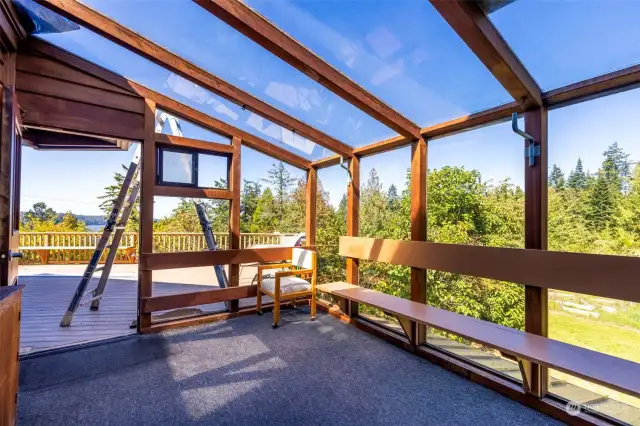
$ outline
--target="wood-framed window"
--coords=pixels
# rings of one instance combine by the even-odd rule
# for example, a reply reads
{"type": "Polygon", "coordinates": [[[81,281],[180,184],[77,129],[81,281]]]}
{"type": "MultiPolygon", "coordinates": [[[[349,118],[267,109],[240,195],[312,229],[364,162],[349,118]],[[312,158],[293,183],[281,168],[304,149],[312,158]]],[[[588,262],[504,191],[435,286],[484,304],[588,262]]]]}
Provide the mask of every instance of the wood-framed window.
{"type": "Polygon", "coordinates": [[[156,181],[158,185],[197,188],[228,188],[228,166],[230,159],[230,155],[219,154],[189,149],[159,146],[157,150],[157,166],[156,181]]]}

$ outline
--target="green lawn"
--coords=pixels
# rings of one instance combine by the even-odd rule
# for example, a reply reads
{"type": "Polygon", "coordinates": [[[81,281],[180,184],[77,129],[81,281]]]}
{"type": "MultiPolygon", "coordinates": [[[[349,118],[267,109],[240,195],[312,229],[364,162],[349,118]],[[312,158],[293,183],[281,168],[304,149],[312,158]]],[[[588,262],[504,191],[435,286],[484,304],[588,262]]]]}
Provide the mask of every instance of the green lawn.
{"type": "Polygon", "coordinates": [[[578,346],[587,348],[640,363],[640,352],[637,348],[640,344],[640,331],[621,327],[608,323],[599,322],[595,320],[577,317],[558,312],[549,311],[549,337],[578,346]]]}

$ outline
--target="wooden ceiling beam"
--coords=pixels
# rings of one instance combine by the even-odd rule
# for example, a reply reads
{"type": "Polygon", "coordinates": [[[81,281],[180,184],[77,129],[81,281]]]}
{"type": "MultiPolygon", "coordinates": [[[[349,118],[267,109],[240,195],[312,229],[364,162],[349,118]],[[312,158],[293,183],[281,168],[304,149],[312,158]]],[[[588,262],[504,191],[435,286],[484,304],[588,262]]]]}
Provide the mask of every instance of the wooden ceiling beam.
{"type": "Polygon", "coordinates": [[[377,120],[404,136],[416,139],[420,137],[420,127],[366,90],[291,37],[240,0],[192,0],[197,4],[212,14],[286,62],[333,92],[345,100],[377,120]]]}
{"type": "Polygon", "coordinates": [[[174,73],[236,104],[308,139],[334,152],[348,157],[352,155],[353,149],[346,144],[262,101],[248,93],[236,87],[179,56],[169,51],[81,3],[75,0],[34,0],[39,4],[48,8],[90,30],[151,61],[174,73]]]}
{"type": "Polygon", "coordinates": [[[430,0],[431,3],[459,36],[483,63],[502,85],[525,110],[542,106],[543,102],[541,89],[478,4],[472,1],[464,0],[430,0]]]}

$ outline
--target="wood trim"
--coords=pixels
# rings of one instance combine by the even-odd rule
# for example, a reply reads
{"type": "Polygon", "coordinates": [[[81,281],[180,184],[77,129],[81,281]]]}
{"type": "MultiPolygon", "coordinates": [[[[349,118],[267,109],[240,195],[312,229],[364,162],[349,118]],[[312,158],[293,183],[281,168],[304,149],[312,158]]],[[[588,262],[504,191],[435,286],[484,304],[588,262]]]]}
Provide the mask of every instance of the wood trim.
{"type": "MultiPolygon", "coordinates": [[[[548,196],[547,174],[548,170],[547,110],[543,107],[525,112],[525,131],[534,137],[534,142],[540,146],[540,156],[536,158],[535,166],[530,166],[527,158],[524,159],[525,180],[524,185],[525,207],[525,249],[547,250],[548,196]]],[[[548,333],[548,289],[535,286],[525,286],[525,331],[546,337],[548,333]]],[[[525,374],[530,393],[538,398],[546,395],[548,383],[548,372],[546,367],[530,362],[519,362],[525,374]]],[[[524,139],[523,144],[524,148],[528,147],[529,142],[524,139]]]]}
{"type": "Polygon", "coordinates": [[[188,120],[203,127],[230,137],[238,137],[242,140],[242,144],[300,169],[307,170],[310,166],[310,161],[255,136],[223,122],[156,92],[134,82],[128,82],[140,95],[153,100],[165,110],[170,113],[188,120]]]}
{"type": "Polygon", "coordinates": [[[544,95],[545,104],[557,108],[566,106],[600,97],[617,93],[636,88],[640,85],[640,65],[633,66],[588,79],[556,89],[545,92],[544,95]]]}
{"type": "Polygon", "coordinates": [[[311,167],[313,167],[317,170],[328,167],[335,166],[340,164],[340,159],[345,157],[340,156],[336,154],[337,155],[332,155],[322,159],[311,162],[311,167]]]}
{"type": "Polygon", "coordinates": [[[155,141],[157,145],[162,145],[174,147],[178,147],[196,150],[214,154],[229,155],[233,154],[235,149],[232,145],[228,145],[183,137],[170,135],[159,133],[155,133],[155,141]]]}
{"type": "Polygon", "coordinates": [[[233,192],[229,190],[212,188],[199,188],[178,186],[158,185],[154,185],[153,190],[153,195],[156,196],[175,197],[194,198],[220,199],[233,200],[233,192]]]}
{"type": "MultiPolygon", "coordinates": [[[[145,139],[142,146],[141,169],[140,173],[141,179],[140,185],[141,189],[140,200],[140,222],[139,253],[153,252],[154,197],[154,188],[156,176],[156,158],[155,139],[156,105],[153,100],[145,99],[145,116],[144,127],[145,139]]],[[[138,305],[137,328],[139,332],[151,326],[151,315],[144,312],[142,308],[142,299],[152,296],[152,271],[139,268],[138,295],[138,305]]]]}
{"type": "Polygon", "coordinates": [[[261,263],[288,260],[291,259],[292,247],[274,247],[272,248],[244,249],[218,250],[214,251],[187,252],[159,253],[143,252],[140,256],[140,269],[149,271],[154,270],[158,270],[207,266],[252,263],[261,263]]]}
{"type": "MultiPolygon", "coordinates": [[[[411,204],[410,208],[411,232],[411,241],[426,241],[427,235],[427,145],[424,139],[421,138],[412,143],[411,152],[411,204]]],[[[410,292],[412,301],[427,304],[427,296],[426,269],[411,267],[411,277],[410,292]]],[[[423,344],[426,339],[426,327],[412,322],[409,329],[413,331],[407,334],[412,344],[417,345],[423,344]]]]}
{"type": "Polygon", "coordinates": [[[458,35],[484,64],[487,68],[502,85],[524,109],[539,107],[543,105],[541,89],[532,77],[487,16],[477,3],[463,0],[452,0],[448,1],[430,0],[432,4],[458,35]]]}
{"type": "Polygon", "coordinates": [[[354,149],[354,155],[357,155],[361,157],[378,154],[407,146],[411,144],[411,143],[418,138],[407,138],[403,136],[398,136],[378,142],[360,147],[354,149]]]}
{"type": "MultiPolygon", "coordinates": [[[[103,139],[90,136],[56,132],[36,129],[25,129],[23,136],[23,143],[28,144],[35,149],[62,149],[69,150],[73,149],[84,150],[88,149],[101,150],[123,150],[123,146],[116,140],[103,139]]],[[[128,144],[124,146],[128,148],[128,144]]]]}
{"type": "Polygon", "coordinates": [[[440,271],[517,283],[543,288],[548,288],[636,302],[640,302],[640,289],[637,285],[637,277],[640,270],[640,258],[634,257],[588,254],[526,249],[503,248],[382,239],[349,237],[344,236],[340,238],[339,254],[343,256],[440,271]]]}
{"type": "MultiPolygon", "coordinates": [[[[229,240],[231,249],[240,249],[241,203],[241,181],[241,142],[240,138],[234,137],[232,141],[232,146],[234,150],[233,155],[229,164],[228,175],[233,197],[230,203],[229,228],[230,238],[229,240]]],[[[233,288],[239,286],[240,278],[240,267],[237,263],[229,265],[229,286],[233,288]]],[[[229,309],[232,313],[238,311],[239,307],[238,300],[230,302],[229,309]]]]}
{"type": "Polygon", "coordinates": [[[316,247],[317,219],[317,170],[312,167],[307,171],[306,194],[305,225],[306,245],[312,247],[316,247]]]}
{"type": "MultiPolygon", "coordinates": [[[[360,161],[359,157],[355,156],[350,159],[349,168],[351,175],[351,182],[348,186],[347,195],[347,205],[346,232],[348,236],[355,237],[359,236],[359,221],[360,199],[360,161]]],[[[351,257],[347,256],[346,263],[346,282],[358,285],[359,280],[359,259],[355,256],[351,257]]]]}
{"type": "Polygon", "coordinates": [[[81,132],[113,138],[141,141],[144,137],[144,115],[96,105],[27,92],[18,91],[18,101],[23,112],[23,125],[29,125],[47,127],[77,132],[81,132]]]}
{"type": "Polygon", "coordinates": [[[142,299],[142,313],[148,313],[194,306],[231,301],[237,301],[238,299],[255,297],[257,293],[257,285],[249,285],[247,286],[238,286],[226,288],[220,288],[203,291],[184,293],[162,296],[149,297],[142,299]]]}
{"type": "Polygon", "coordinates": [[[58,79],[22,71],[18,70],[16,76],[16,88],[20,91],[43,95],[111,108],[138,114],[144,114],[144,101],[141,97],[130,94],[126,94],[80,84],[76,82],[58,79]]]}
{"type": "Polygon", "coordinates": [[[240,32],[261,46],[342,98],[380,122],[399,133],[410,138],[419,138],[421,129],[414,123],[386,104],[343,74],[242,2],[238,0],[192,0],[197,4],[212,14],[240,32]]]}
{"type": "Polygon", "coordinates": [[[76,1],[56,0],[34,0],[39,4],[50,9],[59,14],[141,56],[186,79],[234,103],[306,138],[332,151],[350,157],[353,151],[351,147],[287,114],[223,80],[179,56],[169,51],[81,3],[76,1]]]}

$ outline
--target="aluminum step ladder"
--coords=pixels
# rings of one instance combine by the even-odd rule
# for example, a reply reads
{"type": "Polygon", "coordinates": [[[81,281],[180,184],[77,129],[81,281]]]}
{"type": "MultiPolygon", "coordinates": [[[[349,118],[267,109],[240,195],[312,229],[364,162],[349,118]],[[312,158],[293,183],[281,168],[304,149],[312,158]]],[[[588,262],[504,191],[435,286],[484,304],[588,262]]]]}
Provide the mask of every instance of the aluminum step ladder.
{"type": "Polygon", "coordinates": [[[136,201],[140,186],[139,175],[140,151],[140,145],[138,144],[124,180],[97,245],[74,294],[68,308],[63,317],[60,326],[65,327],[70,326],[77,308],[87,302],[91,302],[91,310],[98,310],[99,302],[103,295],[107,280],[117,253],[121,238],[136,201]],[[94,272],[103,271],[97,287],[87,293],[87,288],[94,272]],[[98,267],[99,262],[108,244],[109,254],[103,267],[98,267]]]}

